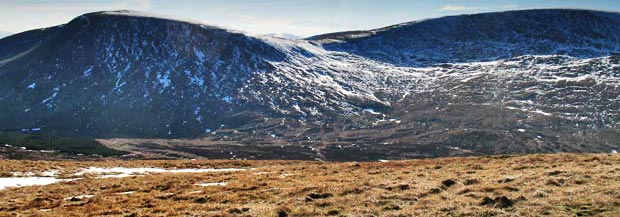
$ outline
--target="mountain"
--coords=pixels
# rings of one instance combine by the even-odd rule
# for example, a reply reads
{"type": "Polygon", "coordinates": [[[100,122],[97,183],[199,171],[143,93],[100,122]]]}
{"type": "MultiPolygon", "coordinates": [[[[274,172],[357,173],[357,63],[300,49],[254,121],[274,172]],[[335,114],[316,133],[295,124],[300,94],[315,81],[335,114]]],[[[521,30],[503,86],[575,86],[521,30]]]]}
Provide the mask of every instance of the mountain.
{"type": "Polygon", "coordinates": [[[514,11],[452,16],[405,23],[374,30],[333,33],[309,38],[318,41],[328,50],[342,51],[401,66],[425,66],[443,62],[472,62],[489,61],[524,55],[567,55],[583,58],[589,58],[617,54],[620,47],[620,37],[616,33],[620,31],[620,16],[614,12],[575,10],[540,9],[534,10],[514,11]]]}
{"type": "Polygon", "coordinates": [[[152,150],[168,150],[206,157],[228,158],[218,153],[234,149],[237,157],[263,158],[353,160],[514,153],[583,152],[606,152],[620,148],[619,118],[620,14],[587,10],[547,9],[453,16],[406,23],[375,30],[326,34],[298,40],[256,35],[131,11],[110,11],[85,14],[64,25],[21,33],[0,40],[0,128],[6,130],[41,131],[46,133],[99,138],[202,138],[231,145],[198,146],[194,145],[158,146],[152,150]]]}
{"type": "Polygon", "coordinates": [[[4,48],[0,55],[5,58],[0,63],[1,91],[2,127],[7,129],[40,128],[83,135],[103,136],[193,136],[221,126],[237,126],[266,114],[289,115],[293,107],[301,105],[308,110],[296,113],[310,113],[325,117],[324,113],[339,113],[352,109],[344,98],[351,96],[361,103],[379,101],[360,93],[368,90],[344,90],[338,82],[355,84],[347,81],[352,74],[326,75],[331,59],[340,58],[325,55],[323,50],[306,42],[295,42],[283,39],[248,35],[211,26],[163,18],[136,12],[120,11],[92,13],[81,16],[62,26],[16,34],[0,41],[0,47],[4,48]],[[315,67],[322,67],[327,70],[317,72],[315,67]],[[290,98],[289,94],[301,99],[290,98]]]}

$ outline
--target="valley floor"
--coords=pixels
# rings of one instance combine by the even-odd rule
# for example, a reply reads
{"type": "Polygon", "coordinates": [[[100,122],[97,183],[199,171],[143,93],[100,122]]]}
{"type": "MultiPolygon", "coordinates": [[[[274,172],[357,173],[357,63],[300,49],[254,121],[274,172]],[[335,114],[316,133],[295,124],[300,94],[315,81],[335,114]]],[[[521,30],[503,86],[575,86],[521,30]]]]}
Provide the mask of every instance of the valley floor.
{"type": "Polygon", "coordinates": [[[106,161],[28,161],[0,160],[0,216],[183,216],[454,216],[620,216],[620,154],[551,154],[541,155],[473,157],[381,162],[353,162],[339,163],[300,161],[229,161],[197,160],[106,161]],[[26,180],[46,178],[58,181],[47,185],[12,187],[10,181],[26,186],[26,180]]]}

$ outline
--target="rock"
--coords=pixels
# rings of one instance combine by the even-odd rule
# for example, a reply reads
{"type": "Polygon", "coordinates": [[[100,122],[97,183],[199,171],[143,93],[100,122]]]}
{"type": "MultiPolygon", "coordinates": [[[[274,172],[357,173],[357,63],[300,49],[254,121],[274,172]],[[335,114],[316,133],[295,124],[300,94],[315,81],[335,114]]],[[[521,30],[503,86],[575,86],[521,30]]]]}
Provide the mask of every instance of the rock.
{"type": "Polygon", "coordinates": [[[80,201],[81,199],[77,197],[72,197],[67,200],[67,201],[76,202],[76,201],[80,201]]]}

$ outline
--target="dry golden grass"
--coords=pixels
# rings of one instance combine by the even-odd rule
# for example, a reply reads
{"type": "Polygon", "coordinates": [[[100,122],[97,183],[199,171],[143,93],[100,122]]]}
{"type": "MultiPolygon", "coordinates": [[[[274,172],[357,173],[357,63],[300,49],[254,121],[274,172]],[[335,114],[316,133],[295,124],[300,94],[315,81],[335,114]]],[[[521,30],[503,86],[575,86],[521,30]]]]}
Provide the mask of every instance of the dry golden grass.
{"type": "Polygon", "coordinates": [[[0,192],[0,216],[98,216],[102,215],[119,216],[320,216],[328,215],[341,216],[574,216],[620,216],[620,155],[594,154],[555,154],[543,155],[478,157],[362,163],[332,163],[293,161],[106,161],[99,162],[0,161],[0,171],[43,171],[60,168],[66,178],[81,168],[92,166],[105,167],[119,166],[128,167],[199,168],[246,168],[249,170],[234,172],[170,174],[166,173],[132,177],[103,179],[87,176],[80,180],[47,185],[5,189],[0,192]],[[202,187],[194,184],[207,182],[225,182],[229,185],[202,187]],[[64,198],[87,194],[95,197],[69,200],[64,198]],[[134,190],[135,194],[117,194],[134,190]]]}

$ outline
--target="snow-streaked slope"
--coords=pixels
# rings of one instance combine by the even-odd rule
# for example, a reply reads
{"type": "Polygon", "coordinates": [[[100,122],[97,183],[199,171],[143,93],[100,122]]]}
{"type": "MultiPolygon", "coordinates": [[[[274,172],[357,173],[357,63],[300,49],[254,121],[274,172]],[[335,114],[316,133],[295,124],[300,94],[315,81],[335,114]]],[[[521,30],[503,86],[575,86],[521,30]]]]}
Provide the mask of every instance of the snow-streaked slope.
{"type": "Polygon", "coordinates": [[[60,27],[57,33],[32,47],[23,55],[9,54],[0,71],[2,82],[1,108],[5,110],[3,127],[10,129],[34,128],[71,130],[76,133],[119,134],[135,135],[138,131],[150,136],[165,136],[196,135],[223,126],[238,125],[252,120],[252,117],[235,118],[237,113],[248,113],[252,116],[281,116],[312,117],[318,120],[328,120],[336,115],[350,115],[367,107],[382,109],[389,106],[389,102],[374,95],[375,89],[385,87],[385,76],[403,76],[402,71],[385,64],[370,61],[344,53],[328,52],[306,41],[297,41],[261,36],[255,36],[201,24],[167,19],[139,13],[122,11],[92,13],[81,16],[60,27]]]}
{"type": "Polygon", "coordinates": [[[454,16],[411,22],[374,30],[337,33],[316,36],[309,38],[322,44],[326,49],[349,52],[369,58],[404,66],[426,66],[446,62],[472,62],[487,61],[525,55],[546,55],[561,54],[584,58],[600,57],[618,53],[620,46],[620,14],[615,12],[563,9],[541,9],[536,10],[512,11],[454,16]]]}
{"type": "Polygon", "coordinates": [[[415,149],[438,153],[429,156],[454,153],[504,153],[550,151],[590,151],[617,148],[618,124],[620,117],[620,66],[617,54],[620,46],[619,15],[614,13],[578,10],[530,10],[447,17],[403,24],[376,30],[330,34],[299,40],[249,34],[194,22],[188,22],[128,11],[85,14],[62,26],[20,34],[0,40],[0,45],[12,45],[10,49],[0,47],[0,125],[4,129],[40,128],[45,132],[106,137],[190,137],[208,135],[251,143],[258,141],[299,144],[375,145],[371,149],[393,144],[435,147],[415,149]]]}
{"type": "Polygon", "coordinates": [[[27,49],[27,54],[19,56],[10,53],[0,71],[2,95],[3,127],[11,129],[38,126],[42,128],[53,128],[68,127],[70,131],[113,132],[149,131],[161,135],[178,133],[176,129],[189,129],[195,134],[220,125],[214,121],[220,113],[230,110],[238,101],[237,92],[255,75],[273,70],[270,62],[281,62],[288,56],[263,41],[248,35],[211,26],[147,16],[135,16],[131,13],[102,12],[83,15],[58,28],[58,32],[46,40],[27,49]]]}
{"type": "Polygon", "coordinates": [[[498,61],[454,64],[447,64],[440,67],[420,68],[414,69],[425,73],[434,85],[424,90],[414,90],[414,92],[422,92],[429,91],[439,95],[447,94],[449,98],[446,102],[474,105],[497,105],[509,109],[570,120],[590,123],[590,127],[611,127],[616,128],[620,117],[620,99],[618,95],[620,91],[620,60],[619,56],[584,59],[567,56],[522,56],[498,61]]]}

